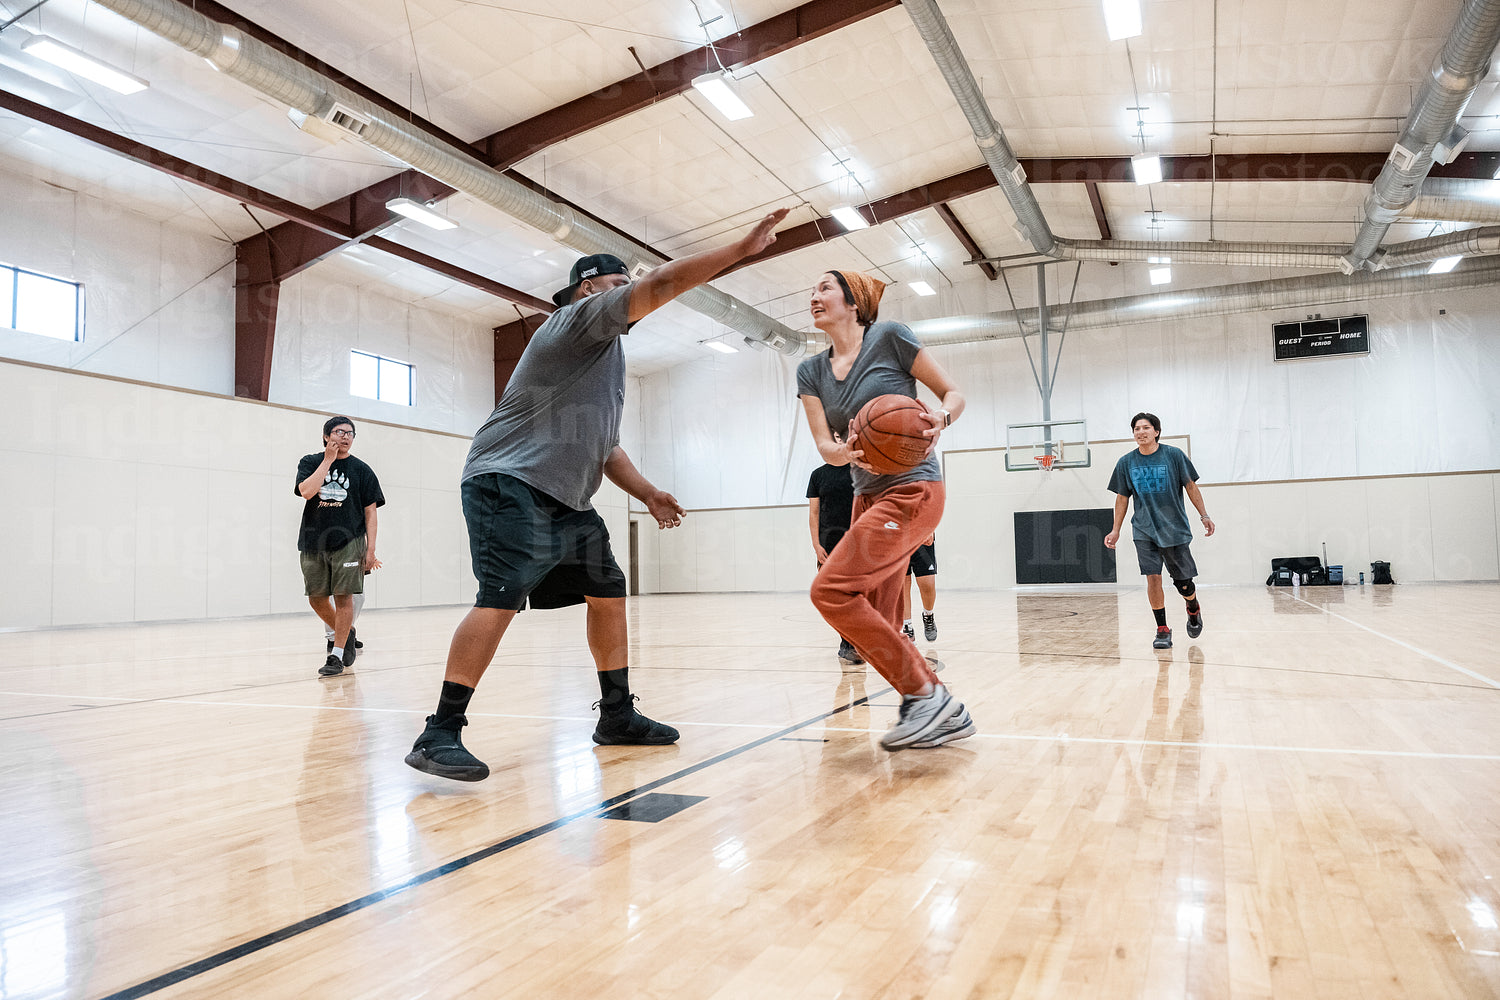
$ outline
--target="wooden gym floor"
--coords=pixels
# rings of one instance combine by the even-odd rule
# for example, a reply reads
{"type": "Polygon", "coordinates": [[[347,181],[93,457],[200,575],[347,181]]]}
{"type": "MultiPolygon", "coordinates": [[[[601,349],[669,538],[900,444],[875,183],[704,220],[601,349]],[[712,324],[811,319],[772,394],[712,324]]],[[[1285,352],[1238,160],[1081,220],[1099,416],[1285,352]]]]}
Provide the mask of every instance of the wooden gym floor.
{"type": "Polygon", "coordinates": [[[0,997],[618,998],[1500,998],[1500,584],[1303,589],[1205,588],[1206,633],[1189,641],[1179,599],[1168,593],[1177,647],[1157,654],[1143,591],[942,592],[935,655],[981,732],[948,748],[887,754],[876,741],[894,718],[896,698],[871,670],[841,671],[833,637],[800,594],[656,596],[632,600],[633,679],[643,710],[683,730],[676,748],[596,748],[590,740],[596,688],[578,610],[520,615],[474,702],[465,741],[494,771],[472,786],[420,775],[401,762],[436,699],[448,637],[463,608],[368,612],[360,623],[368,647],[349,675],[319,680],[323,633],[311,614],[224,622],[0,633],[0,997]]]}

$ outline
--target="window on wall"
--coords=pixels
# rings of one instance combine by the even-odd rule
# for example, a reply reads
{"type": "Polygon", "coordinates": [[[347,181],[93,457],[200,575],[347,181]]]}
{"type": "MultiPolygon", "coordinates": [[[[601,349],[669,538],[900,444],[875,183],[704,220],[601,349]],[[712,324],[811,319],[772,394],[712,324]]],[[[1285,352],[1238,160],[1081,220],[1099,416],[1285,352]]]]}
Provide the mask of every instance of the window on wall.
{"type": "Polygon", "coordinates": [[[8,265],[0,264],[0,323],[18,331],[79,342],[83,339],[83,285],[8,265]]]}
{"type": "Polygon", "coordinates": [[[350,394],[408,407],[413,404],[413,366],[403,362],[355,350],[350,353],[350,394]]]}

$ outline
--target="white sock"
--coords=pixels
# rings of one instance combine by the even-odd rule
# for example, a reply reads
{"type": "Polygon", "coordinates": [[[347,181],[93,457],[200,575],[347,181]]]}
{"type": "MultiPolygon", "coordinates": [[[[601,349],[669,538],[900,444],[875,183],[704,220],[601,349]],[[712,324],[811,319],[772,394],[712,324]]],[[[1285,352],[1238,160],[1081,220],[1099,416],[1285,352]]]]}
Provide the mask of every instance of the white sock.
{"type": "Polygon", "coordinates": [[[325,629],[325,639],[332,639],[336,636],[334,630],[330,629],[325,629]]]}
{"type": "Polygon", "coordinates": [[[908,629],[912,628],[912,620],[907,618],[904,622],[904,627],[908,629]]]}
{"type": "Polygon", "coordinates": [[[332,655],[342,659],[344,652],[343,646],[335,646],[330,655],[332,655]]]}

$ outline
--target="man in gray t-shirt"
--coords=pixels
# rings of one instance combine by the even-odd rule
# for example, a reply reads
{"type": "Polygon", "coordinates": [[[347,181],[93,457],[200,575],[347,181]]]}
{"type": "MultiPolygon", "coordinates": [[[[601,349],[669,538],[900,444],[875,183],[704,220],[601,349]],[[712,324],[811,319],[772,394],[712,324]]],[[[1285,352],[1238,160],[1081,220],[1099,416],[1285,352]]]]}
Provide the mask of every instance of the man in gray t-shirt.
{"type": "Polygon", "coordinates": [[[605,477],[645,505],[662,529],[679,524],[684,511],[673,496],[647,482],[618,444],[624,401],[625,360],[620,338],[647,314],[775,242],[774,227],[787,215],[785,208],[768,214],[750,233],[732,244],[661,265],[633,283],[624,262],[608,253],[583,257],[573,265],[569,285],[552,297],[559,308],[533,334],[495,410],[476,433],[462,473],[461,496],[478,590],[475,604],[452,637],[438,708],[405,760],[417,770],[457,780],[476,781],[487,777],[490,769],[463,746],[459,736],[470,700],[513,617],[523,608],[554,608],[587,603],[587,640],[594,657],[601,691],[600,718],[592,738],[600,745],[661,745],[676,742],[678,731],[636,712],[629,686],[625,579],[612,554],[607,529],[590,501],[605,477]]]}
{"type": "Polygon", "coordinates": [[[1190,638],[1197,638],[1204,627],[1194,582],[1198,570],[1189,549],[1192,533],[1183,502],[1184,491],[1200,513],[1206,537],[1214,534],[1214,523],[1207,515],[1202,495],[1196,484],[1199,475],[1187,455],[1178,448],[1160,443],[1161,423],[1156,415],[1142,412],[1132,418],[1132,432],[1138,447],[1119,458],[1107,488],[1116,494],[1113,529],[1104,541],[1108,548],[1115,549],[1131,496],[1135,498],[1135,512],[1132,525],[1140,572],[1147,578],[1147,595],[1158,627],[1153,646],[1158,649],[1171,648],[1171,631],[1166,623],[1165,600],[1161,577],[1164,563],[1179,593],[1184,597],[1188,613],[1187,630],[1190,638]]]}

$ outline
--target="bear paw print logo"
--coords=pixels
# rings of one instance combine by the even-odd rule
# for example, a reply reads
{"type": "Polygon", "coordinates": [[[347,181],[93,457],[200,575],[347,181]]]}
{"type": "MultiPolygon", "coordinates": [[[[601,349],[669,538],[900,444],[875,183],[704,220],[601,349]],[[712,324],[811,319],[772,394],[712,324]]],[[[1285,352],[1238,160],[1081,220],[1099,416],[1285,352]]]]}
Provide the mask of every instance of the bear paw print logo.
{"type": "Polygon", "coordinates": [[[320,500],[331,501],[342,501],[347,498],[349,482],[347,476],[340,472],[330,471],[319,493],[320,500]]]}

